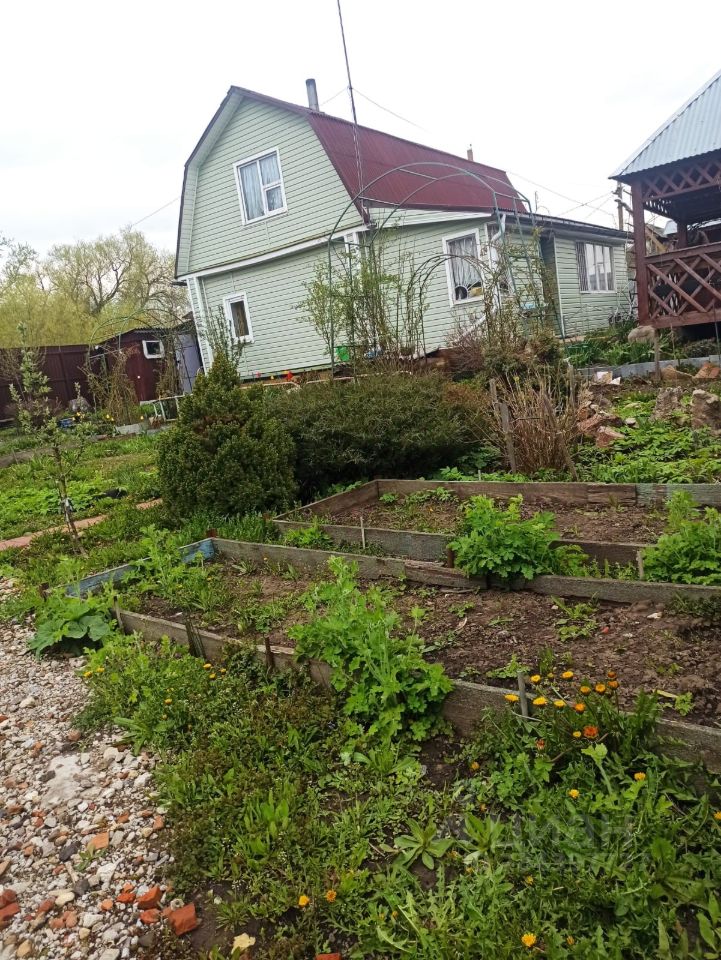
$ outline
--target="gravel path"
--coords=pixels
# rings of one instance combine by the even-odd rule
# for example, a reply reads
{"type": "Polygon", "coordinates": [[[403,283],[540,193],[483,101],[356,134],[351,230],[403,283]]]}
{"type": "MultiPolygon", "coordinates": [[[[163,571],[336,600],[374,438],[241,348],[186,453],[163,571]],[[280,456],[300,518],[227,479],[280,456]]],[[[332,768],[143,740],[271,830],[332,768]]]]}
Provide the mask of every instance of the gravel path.
{"type": "MultiPolygon", "coordinates": [[[[174,900],[164,881],[164,869],[171,858],[164,850],[164,812],[152,799],[154,758],[145,754],[135,755],[110,734],[82,736],[71,723],[88,698],[78,674],[83,658],[38,660],[26,653],[27,625],[0,625],[0,960],[28,957],[112,960],[130,957],[139,952],[155,957],[154,943],[166,915],[171,928],[180,917],[188,929],[194,925],[194,908],[174,900]]],[[[0,579],[0,602],[12,585],[0,579]]]]}

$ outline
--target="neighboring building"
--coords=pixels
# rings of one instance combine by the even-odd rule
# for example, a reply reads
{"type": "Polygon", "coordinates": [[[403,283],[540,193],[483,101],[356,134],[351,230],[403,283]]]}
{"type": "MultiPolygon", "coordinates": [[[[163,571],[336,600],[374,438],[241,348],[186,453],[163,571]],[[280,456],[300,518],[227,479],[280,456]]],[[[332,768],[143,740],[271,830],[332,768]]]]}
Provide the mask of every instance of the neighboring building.
{"type": "Polygon", "coordinates": [[[253,377],[329,366],[329,350],[299,309],[318,262],[327,259],[329,237],[333,245],[362,245],[381,222],[393,227],[392,240],[415,264],[432,263],[427,276],[424,339],[427,352],[443,346],[458,323],[474,313],[474,277],[469,258],[491,255],[488,241],[503,234],[541,254],[555,295],[558,333],[567,337],[581,334],[630,309],[624,232],[563,219],[531,215],[524,200],[502,170],[426,147],[319,112],[313,83],[309,81],[310,107],[306,108],[232,86],[185,166],[175,274],[187,283],[204,365],[208,369],[213,357],[204,332],[209,317],[221,313],[234,336],[244,344],[240,373],[253,377]]]}
{"type": "MultiPolygon", "coordinates": [[[[87,374],[88,365],[95,372],[99,372],[103,363],[112,365],[119,349],[127,356],[126,371],[133,384],[138,403],[158,398],[159,383],[168,363],[175,362],[182,393],[189,393],[201,364],[199,350],[191,315],[169,335],[168,330],[154,327],[140,327],[120,333],[96,345],[83,344],[39,347],[41,366],[48,378],[51,398],[66,407],[76,396],[76,383],[79,387],[81,396],[92,403],[87,374]]],[[[12,419],[13,404],[10,392],[11,380],[0,375],[0,423],[12,419]]],[[[17,349],[0,352],[18,354],[17,349]]]]}
{"type": "Polygon", "coordinates": [[[721,319],[721,75],[720,70],[651,136],[612,176],[631,187],[638,294],[638,322],[660,328],[716,323],[721,319]],[[675,239],[670,250],[659,253],[649,252],[645,211],[666,217],[675,222],[675,239]]]}

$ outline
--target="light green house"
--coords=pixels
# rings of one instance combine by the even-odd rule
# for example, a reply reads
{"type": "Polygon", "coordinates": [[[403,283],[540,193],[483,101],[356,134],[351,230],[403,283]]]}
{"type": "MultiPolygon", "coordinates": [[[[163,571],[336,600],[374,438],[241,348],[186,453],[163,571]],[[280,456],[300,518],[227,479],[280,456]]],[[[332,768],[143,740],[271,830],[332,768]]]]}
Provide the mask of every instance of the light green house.
{"type": "Polygon", "coordinates": [[[249,379],[330,366],[329,347],[304,316],[302,303],[318,262],[327,262],[328,253],[361,244],[380,225],[392,226],[392,240],[416,265],[428,264],[423,315],[424,342],[427,353],[443,347],[453,330],[474,314],[474,278],[469,259],[485,257],[493,237],[508,236],[542,258],[554,302],[558,335],[572,338],[607,323],[612,316],[630,312],[625,232],[557,218],[534,216],[503,171],[320,113],[313,83],[309,81],[310,107],[302,107],[232,86],[186,163],[178,235],[175,275],[187,284],[205,369],[213,362],[205,328],[210,317],[223,316],[234,338],[243,343],[241,374],[249,379]]]}

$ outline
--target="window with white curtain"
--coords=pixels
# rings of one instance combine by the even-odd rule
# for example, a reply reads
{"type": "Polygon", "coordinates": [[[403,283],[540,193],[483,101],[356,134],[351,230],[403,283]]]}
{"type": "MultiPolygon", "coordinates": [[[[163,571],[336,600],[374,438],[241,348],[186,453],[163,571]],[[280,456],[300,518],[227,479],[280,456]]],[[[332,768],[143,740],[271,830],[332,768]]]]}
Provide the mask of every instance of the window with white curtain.
{"type": "Polygon", "coordinates": [[[609,245],[578,242],[576,247],[580,288],[581,292],[609,292],[615,289],[614,281],[612,247],[609,245]]]}
{"type": "Polygon", "coordinates": [[[480,287],[482,283],[482,273],[480,267],[480,252],[478,234],[477,230],[467,234],[444,239],[449,286],[453,303],[459,303],[480,296],[480,287]]]}
{"type": "Polygon", "coordinates": [[[284,212],[286,208],[285,196],[278,151],[275,150],[261,156],[242,161],[235,166],[244,220],[249,222],[284,212]]]}

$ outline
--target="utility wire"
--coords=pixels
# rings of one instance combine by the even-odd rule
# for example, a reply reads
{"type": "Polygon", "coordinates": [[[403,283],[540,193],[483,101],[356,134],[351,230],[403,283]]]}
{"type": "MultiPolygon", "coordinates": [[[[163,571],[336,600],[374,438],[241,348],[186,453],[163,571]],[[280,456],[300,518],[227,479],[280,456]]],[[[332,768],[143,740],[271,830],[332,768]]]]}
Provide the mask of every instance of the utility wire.
{"type": "Polygon", "coordinates": [[[131,224],[130,225],[130,229],[131,229],[149,219],[173,204],[177,202],[180,198],[180,195],[160,207],[131,224]]]}
{"type": "Polygon", "coordinates": [[[428,133],[428,129],[420,125],[385,107],[365,94],[356,87],[354,91],[364,99],[378,108],[398,119],[418,129],[428,133]]]}

